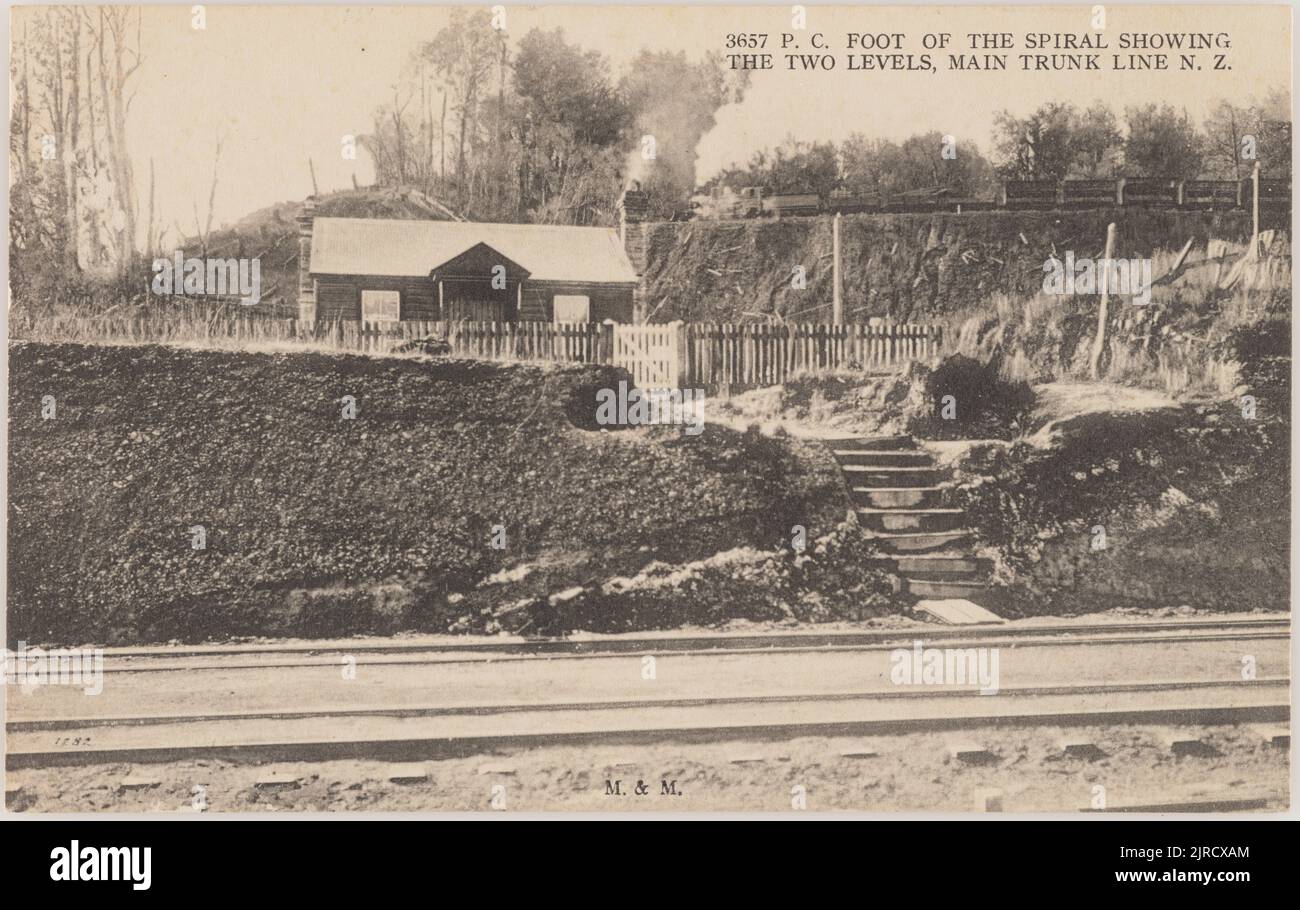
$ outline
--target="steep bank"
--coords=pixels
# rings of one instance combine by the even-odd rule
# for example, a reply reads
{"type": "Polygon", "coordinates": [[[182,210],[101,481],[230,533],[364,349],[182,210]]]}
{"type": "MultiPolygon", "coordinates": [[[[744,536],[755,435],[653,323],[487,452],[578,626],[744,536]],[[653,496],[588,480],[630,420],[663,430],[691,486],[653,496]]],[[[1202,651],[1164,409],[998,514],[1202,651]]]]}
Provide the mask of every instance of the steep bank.
{"type": "MultiPolygon", "coordinates": [[[[1084,388],[1065,389],[1073,413],[1047,422],[1030,439],[1014,444],[979,444],[953,454],[957,473],[953,499],[968,511],[984,555],[994,558],[1001,610],[1008,615],[1069,615],[1128,607],[1185,607],[1213,611],[1288,610],[1290,602],[1290,425],[1285,392],[1250,383],[1247,390],[1256,397],[1256,411],[1243,413],[1241,400],[1183,403],[1134,392],[1094,385],[1091,403],[1084,388]]],[[[1060,389],[1049,386],[1037,390],[1046,411],[1060,389]]]]}
{"type": "MultiPolygon", "coordinates": [[[[882,315],[899,322],[946,321],[944,317],[981,305],[994,295],[1028,296],[1042,289],[1044,260],[1072,249],[1078,256],[1101,256],[1108,222],[1116,220],[1122,240],[1118,256],[1145,257],[1193,237],[1200,248],[1211,238],[1239,242],[1250,236],[1250,214],[1238,211],[1204,212],[1117,209],[1068,212],[979,212],[955,214],[844,215],[841,230],[845,315],[851,322],[882,315]]],[[[832,228],[829,216],[744,221],[667,223],[646,225],[645,306],[653,321],[743,322],[776,314],[791,322],[830,322],[832,228]],[[792,280],[796,268],[803,268],[807,286],[800,290],[792,280]]]]}
{"type": "Polygon", "coordinates": [[[843,490],[833,463],[817,446],[709,425],[696,437],[673,426],[605,432],[589,430],[594,388],[618,382],[613,369],[309,354],[246,354],[174,348],[17,344],[10,345],[9,642],[130,642],[272,634],[322,635],[465,627],[466,601],[454,596],[524,561],[551,565],[557,584],[638,572],[655,560],[684,563],[737,547],[774,548],[799,524],[814,538],[830,532],[843,516],[843,490]],[[345,395],[355,399],[356,419],[341,419],[345,395]],[[55,403],[54,419],[41,419],[46,395],[55,403]],[[193,545],[201,525],[204,549],[193,545]]]}

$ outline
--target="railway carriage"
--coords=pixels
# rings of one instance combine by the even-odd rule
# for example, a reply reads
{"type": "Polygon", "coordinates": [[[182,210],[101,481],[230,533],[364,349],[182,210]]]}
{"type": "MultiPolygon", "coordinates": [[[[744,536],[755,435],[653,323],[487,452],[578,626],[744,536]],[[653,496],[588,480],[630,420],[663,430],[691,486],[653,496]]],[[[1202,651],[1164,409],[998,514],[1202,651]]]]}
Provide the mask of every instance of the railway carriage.
{"type": "Polygon", "coordinates": [[[1179,191],[1182,181],[1162,178],[1121,178],[1118,182],[1119,204],[1125,206],[1134,206],[1154,208],[1169,207],[1177,207],[1179,200],[1179,191]]]}
{"type": "MultiPolygon", "coordinates": [[[[812,193],[768,193],[761,187],[745,187],[727,204],[716,207],[713,216],[734,219],[868,213],[917,213],[1004,210],[1042,210],[1120,207],[1131,208],[1209,210],[1248,208],[1253,204],[1254,180],[1181,180],[1173,178],[1123,177],[1114,179],[1009,180],[1002,183],[995,201],[960,197],[941,187],[905,192],[886,197],[857,194],[838,189],[825,197],[812,193]]],[[[1287,179],[1260,179],[1259,200],[1261,207],[1275,210],[1290,207],[1291,185],[1287,179]]],[[[698,211],[683,212],[682,220],[699,215],[698,211]]],[[[714,198],[721,198],[720,191],[715,189],[714,198]]]]}

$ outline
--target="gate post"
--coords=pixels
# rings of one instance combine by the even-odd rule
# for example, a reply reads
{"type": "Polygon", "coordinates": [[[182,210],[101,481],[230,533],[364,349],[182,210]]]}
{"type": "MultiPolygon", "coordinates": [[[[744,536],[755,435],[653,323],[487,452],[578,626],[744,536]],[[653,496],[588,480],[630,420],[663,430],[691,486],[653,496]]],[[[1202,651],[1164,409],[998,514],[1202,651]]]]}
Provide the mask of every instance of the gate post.
{"type": "Polygon", "coordinates": [[[604,364],[614,364],[614,339],[615,323],[608,319],[598,325],[598,348],[596,362],[604,364]]]}
{"type": "Polygon", "coordinates": [[[679,389],[685,389],[690,382],[689,357],[689,341],[687,324],[680,320],[670,323],[672,343],[671,355],[672,359],[672,373],[674,386],[679,389]]]}

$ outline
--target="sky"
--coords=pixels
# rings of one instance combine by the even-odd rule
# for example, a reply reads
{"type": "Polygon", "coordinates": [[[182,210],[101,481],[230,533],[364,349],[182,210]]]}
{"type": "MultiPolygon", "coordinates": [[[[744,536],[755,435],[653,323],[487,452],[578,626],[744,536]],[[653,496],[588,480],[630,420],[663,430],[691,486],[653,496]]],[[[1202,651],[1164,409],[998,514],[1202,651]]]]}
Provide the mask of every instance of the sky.
{"type": "MultiPolygon", "coordinates": [[[[389,100],[411,52],[447,22],[449,10],[441,7],[205,7],[206,28],[194,29],[189,6],[143,8],[144,59],[127,127],[144,217],[150,161],[154,162],[160,223],[193,233],[195,204],[205,218],[217,135],[223,140],[214,224],[228,223],[269,204],[310,194],[309,157],[322,192],[370,182],[373,174],[365,151],[348,161],[341,153],[343,136],[367,133],[375,106],[389,100]]],[[[1231,71],[1212,71],[1208,54],[1203,72],[999,73],[864,73],[845,70],[847,33],[905,33],[906,52],[919,53],[922,34],[945,32],[961,43],[967,33],[1091,32],[1091,7],[807,7],[807,34],[819,32],[841,59],[834,71],[803,74],[780,69],[754,73],[745,101],[720,112],[717,127],[699,144],[699,179],[792,135],[803,140],[841,140],[853,132],[894,139],[933,129],[973,143],[988,154],[992,117],[1004,108],[1023,115],[1047,100],[1069,100],[1081,106],[1106,98],[1117,111],[1130,104],[1168,101],[1200,119],[1219,98],[1246,100],[1291,83],[1289,7],[1108,7],[1107,36],[1130,31],[1228,32],[1231,71]]],[[[506,7],[507,36],[512,42],[534,27],[563,27],[569,41],[606,54],[617,77],[641,48],[683,50],[693,59],[720,50],[731,32],[768,33],[770,48],[791,28],[790,6],[758,7],[506,7]]]]}

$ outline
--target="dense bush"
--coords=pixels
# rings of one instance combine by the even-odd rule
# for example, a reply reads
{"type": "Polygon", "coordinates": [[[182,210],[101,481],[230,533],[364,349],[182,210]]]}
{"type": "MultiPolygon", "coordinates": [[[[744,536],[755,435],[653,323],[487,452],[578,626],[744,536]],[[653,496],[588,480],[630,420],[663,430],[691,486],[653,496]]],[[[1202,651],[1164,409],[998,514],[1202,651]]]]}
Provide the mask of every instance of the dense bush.
{"type": "Polygon", "coordinates": [[[1231,354],[1249,370],[1268,358],[1291,357],[1291,326],[1289,320],[1266,320],[1240,325],[1229,334],[1226,345],[1231,354]]]}
{"type": "Polygon", "coordinates": [[[996,357],[984,363],[959,354],[945,358],[924,380],[924,411],[909,420],[908,431],[921,438],[940,439],[1011,439],[1020,433],[1033,406],[1034,394],[1028,383],[1004,380],[1000,374],[1000,361],[996,357]],[[951,408],[951,417],[945,415],[946,408],[951,408]]]}
{"type": "Polygon", "coordinates": [[[1289,319],[1270,319],[1239,326],[1230,333],[1224,344],[1226,351],[1240,366],[1240,374],[1248,392],[1257,399],[1257,415],[1260,420],[1289,422],[1291,395],[1291,324],[1289,319]]]}

